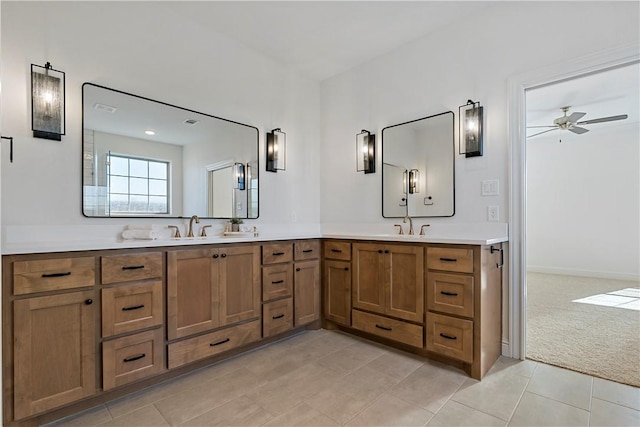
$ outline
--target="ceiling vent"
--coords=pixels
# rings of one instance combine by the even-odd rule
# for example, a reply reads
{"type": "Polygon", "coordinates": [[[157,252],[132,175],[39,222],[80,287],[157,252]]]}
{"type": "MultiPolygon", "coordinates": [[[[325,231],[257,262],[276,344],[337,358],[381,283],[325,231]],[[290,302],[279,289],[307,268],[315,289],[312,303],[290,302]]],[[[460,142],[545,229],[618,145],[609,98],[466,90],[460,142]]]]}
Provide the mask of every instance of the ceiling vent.
{"type": "Polygon", "coordinates": [[[186,119],[183,123],[190,126],[193,126],[199,123],[199,120],[193,119],[186,119]]]}
{"type": "Polygon", "coordinates": [[[97,103],[94,105],[94,109],[110,113],[115,113],[117,109],[118,108],[114,107],[108,105],[97,103]]]}

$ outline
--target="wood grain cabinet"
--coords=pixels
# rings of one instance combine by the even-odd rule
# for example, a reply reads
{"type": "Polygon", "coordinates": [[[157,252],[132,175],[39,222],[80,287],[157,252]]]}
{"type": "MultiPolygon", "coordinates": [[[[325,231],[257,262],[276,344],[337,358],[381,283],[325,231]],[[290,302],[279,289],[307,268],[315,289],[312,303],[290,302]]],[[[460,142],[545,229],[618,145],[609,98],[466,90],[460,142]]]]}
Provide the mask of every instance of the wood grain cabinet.
{"type": "Polygon", "coordinates": [[[323,273],[322,277],[323,287],[323,311],[325,319],[329,320],[339,325],[347,326],[351,326],[351,242],[348,242],[327,240],[323,242],[323,273]]]}
{"type": "Polygon", "coordinates": [[[320,318],[320,259],[320,241],[316,240],[304,240],[294,242],[294,326],[296,327],[312,323],[320,318]]]}

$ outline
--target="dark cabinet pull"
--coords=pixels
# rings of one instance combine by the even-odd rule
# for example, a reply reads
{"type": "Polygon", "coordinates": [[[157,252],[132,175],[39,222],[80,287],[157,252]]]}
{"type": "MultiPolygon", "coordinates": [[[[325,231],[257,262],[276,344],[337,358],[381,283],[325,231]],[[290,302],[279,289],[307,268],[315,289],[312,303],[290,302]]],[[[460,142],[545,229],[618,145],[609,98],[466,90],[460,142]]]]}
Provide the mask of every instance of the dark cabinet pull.
{"type": "Polygon", "coordinates": [[[388,254],[389,252],[389,250],[385,250],[384,253],[388,254]]]}
{"type": "Polygon", "coordinates": [[[347,271],[349,270],[349,267],[345,267],[344,270],[347,271]]]}
{"type": "Polygon", "coordinates": [[[452,296],[457,296],[458,294],[454,292],[441,291],[440,293],[443,295],[452,296]]]}
{"type": "Polygon", "coordinates": [[[307,249],[302,251],[304,253],[310,253],[314,251],[311,249],[307,249]]]}
{"type": "Polygon", "coordinates": [[[301,268],[296,268],[296,271],[299,271],[297,272],[301,271],[301,268]]]}
{"type": "Polygon", "coordinates": [[[87,305],[91,305],[93,302],[93,300],[91,299],[87,299],[86,301],[85,299],[85,304],[87,305]]]}
{"type": "Polygon", "coordinates": [[[379,254],[383,253],[383,250],[378,250],[378,253],[381,253],[379,254]]]}
{"type": "Polygon", "coordinates": [[[451,340],[455,340],[458,338],[454,336],[450,336],[443,333],[438,334],[443,338],[451,340]]]}
{"type": "Polygon", "coordinates": [[[280,280],[276,281],[272,281],[272,284],[277,284],[284,283],[284,280],[280,280]]]}
{"type": "Polygon", "coordinates": [[[286,253],[282,252],[273,252],[272,255],[274,256],[278,256],[283,255],[286,253]]]}
{"type": "Polygon", "coordinates": [[[490,248],[490,253],[492,254],[495,252],[499,251],[500,253],[500,263],[496,263],[496,268],[502,268],[504,264],[504,249],[502,248],[494,248],[492,245],[490,248]]]}
{"type": "Polygon", "coordinates": [[[48,278],[59,277],[67,276],[71,275],[71,272],[63,272],[59,273],[48,273],[42,274],[43,279],[44,278],[48,278]]]}
{"type": "Polygon", "coordinates": [[[381,329],[387,331],[392,331],[392,328],[386,327],[376,324],[375,327],[379,329],[381,329]]]}
{"type": "Polygon", "coordinates": [[[457,259],[451,258],[444,258],[442,257],[441,256],[440,261],[445,262],[457,262],[457,259]]]}
{"type": "Polygon", "coordinates": [[[138,355],[125,358],[123,360],[124,363],[132,362],[143,358],[147,355],[144,353],[138,355]]]}
{"type": "Polygon", "coordinates": [[[226,258],[227,256],[228,255],[224,253],[220,255],[222,259],[223,258],[226,258]]]}
{"type": "Polygon", "coordinates": [[[227,338],[223,340],[215,343],[211,343],[210,346],[216,346],[224,344],[230,341],[230,338],[227,338]]]}
{"type": "Polygon", "coordinates": [[[332,252],[338,253],[342,253],[342,250],[338,249],[331,249],[332,252]]]}
{"type": "Polygon", "coordinates": [[[135,310],[139,309],[144,308],[144,304],[140,304],[140,305],[125,307],[122,308],[122,311],[128,311],[135,310]]]}
{"type": "Polygon", "coordinates": [[[220,256],[218,254],[214,254],[213,257],[215,259],[216,259],[220,256]]]}
{"type": "Polygon", "coordinates": [[[142,265],[136,265],[132,266],[124,266],[123,265],[122,270],[133,270],[142,269],[146,266],[142,265]]]}
{"type": "Polygon", "coordinates": [[[282,318],[286,315],[283,314],[280,314],[280,315],[273,316],[272,319],[275,319],[273,320],[282,318]]]}

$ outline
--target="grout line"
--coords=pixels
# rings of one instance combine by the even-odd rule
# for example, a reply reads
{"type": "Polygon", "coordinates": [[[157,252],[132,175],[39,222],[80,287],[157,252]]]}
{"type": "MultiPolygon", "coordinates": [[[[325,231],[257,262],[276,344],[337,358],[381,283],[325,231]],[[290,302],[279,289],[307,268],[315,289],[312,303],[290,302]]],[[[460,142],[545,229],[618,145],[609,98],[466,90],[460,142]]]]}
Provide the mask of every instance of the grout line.
{"type": "Polygon", "coordinates": [[[540,363],[536,363],[536,364],[532,372],[530,377],[529,377],[525,386],[518,400],[507,421],[507,426],[509,425],[513,418],[523,398],[532,379],[539,367],[540,363]]]}

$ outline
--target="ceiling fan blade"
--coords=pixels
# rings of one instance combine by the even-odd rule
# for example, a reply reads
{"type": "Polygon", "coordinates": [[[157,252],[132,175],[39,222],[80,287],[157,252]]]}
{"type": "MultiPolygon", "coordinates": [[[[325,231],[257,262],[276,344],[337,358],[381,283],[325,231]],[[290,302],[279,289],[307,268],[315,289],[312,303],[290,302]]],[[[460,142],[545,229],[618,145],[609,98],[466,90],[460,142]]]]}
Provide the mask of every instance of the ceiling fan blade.
{"type": "Polygon", "coordinates": [[[567,121],[574,123],[581,118],[586,115],[586,113],[580,112],[575,112],[573,113],[567,117],[567,121]]]}
{"type": "Polygon", "coordinates": [[[549,125],[545,126],[527,126],[527,128],[555,128],[558,126],[554,125],[549,125]]]}
{"type": "Polygon", "coordinates": [[[555,127],[554,129],[549,129],[535,134],[529,135],[526,137],[529,138],[546,133],[555,130],[559,128],[555,127]]]}
{"type": "Polygon", "coordinates": [[[600,123],[619,120],[623,120],[628,118],[628,114],[622,114],[624,115],[619,115],[600,118],[587,120],[585,121],[575,123],[579,125],[587,124],[591,124],[600,123]]]}
{"type": "Polygon", "coordinates": [[[588,129],[580,127],[574,126],[570,128],[567,129],[570,131],[577,134],[583,134],[589,131],[588,129]]]}

